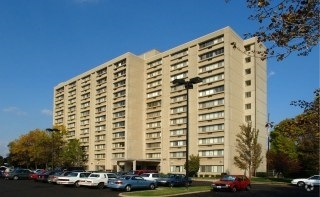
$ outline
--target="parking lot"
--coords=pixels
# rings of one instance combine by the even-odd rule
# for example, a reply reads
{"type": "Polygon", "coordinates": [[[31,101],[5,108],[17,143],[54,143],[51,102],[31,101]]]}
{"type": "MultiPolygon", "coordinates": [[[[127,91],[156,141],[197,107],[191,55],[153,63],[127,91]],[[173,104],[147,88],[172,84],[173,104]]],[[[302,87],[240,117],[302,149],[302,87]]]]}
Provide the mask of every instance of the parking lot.
{"type": "MultiPolygon", "coordinates": [[[[123,191],[113,191],[109,189],[104,189],[100,190],[95,188],[88,188],[80,187],[80,188],[61,186],[63,185],[57,185],[46,183],[35,182],[31,180],[10,180],[0,179],[0,197],[18,197],[27,196],[62,197],[68,197],[72,196],[81,197],[117,197],[123,191]]],[[[285,196],[300,197],[319,197],[319,187],[315,187],[312,191],[307,191],[306,189],[288,185],[282,185],[252,184],[252,190],[248,192],[244,191],[240,191],[235,193],[227,192],[212,192],[210,191],[201,193],[193,194],[186,194],[180,196],[197,197],[220,197],[231,196],[244,197],[248,196],[265,197],[281,197],[285,196]]],[[[194,182],[193,185],[197,185],[210,184],[205,182],[194,182]]]]}

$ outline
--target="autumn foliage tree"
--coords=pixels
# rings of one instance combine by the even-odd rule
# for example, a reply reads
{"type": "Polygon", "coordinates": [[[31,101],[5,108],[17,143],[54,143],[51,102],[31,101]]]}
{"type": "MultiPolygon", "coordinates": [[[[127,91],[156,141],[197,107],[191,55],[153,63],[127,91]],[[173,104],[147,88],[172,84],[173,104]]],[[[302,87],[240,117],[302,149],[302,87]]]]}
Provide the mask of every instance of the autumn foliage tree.
{"type": "Polygon", "coordinates": [[[291,102],[291,105],[298,106],[304,109],[303,113],[291,119],[282,120],[278,125],[276,125],[270,135],[271,139],[271,147],[270,152],[267,157],[269,166],[277,172],[281,172],[288,176],[293,176],[297,175],[304,176],[310,175],[319,172],[320,150],[319,142],[320,140],[320,132],[319,123],[320,119],[319,112],[319,96],[320,88],[314,92],[316,98],[311,102],[301,100],[291,102]],[[278,161],[280,157],[281,161],[278,161]]]}
{"type": "MultiPolygon", "coordinates": [[[[272,0],[247,0],[247,7],[252,10],[254,14],[250,15],[247,19],[255,21],[261,24],[259,29],[252,33],[244,34],[245,38],[257,37],[259,42],[264,42],[270,47],[265,51],[255,51],[245,52],[249,55],[260,57],[261,59],[265,59],[269,57],[276,57],[279,62],[295,51],[298,56],[307,56],[315,46],[317,46],[319,42],[320,30],[320,14],[319,16],[320,8],[320,4],[318,0],[282,0],[278,1],[272,0]]],[[[232,43],[233,47],[238,49],[244,52],[245,51],[237,46],[236,43],[232,43]]]]}
{"type": "Polygon", "coordinates": [[[262,157],[261,155],[262,151],[262,147],[260,143],[258,143],[259,130],[252,128],[251,124],[247,124],[249,125],[241,125],[240,128],[240,132],[235,136],[237,137],[236,142],[237,142],[236,147],[236,151],[239,155],[234,157],[234,164],[241,169],[247,171],[247,169],[250,179],[252,175],[260,165],[262,161],[262,157]]]}

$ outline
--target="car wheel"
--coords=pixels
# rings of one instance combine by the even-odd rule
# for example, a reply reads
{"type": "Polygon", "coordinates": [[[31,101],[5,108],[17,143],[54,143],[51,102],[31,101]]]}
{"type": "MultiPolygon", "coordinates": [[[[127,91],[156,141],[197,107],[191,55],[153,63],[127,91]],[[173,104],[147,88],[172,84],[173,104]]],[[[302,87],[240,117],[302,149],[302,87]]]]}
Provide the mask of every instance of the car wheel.
{"type": "Polygon", "coordinates": [[[131,190],[131,185],[127,185],[125,188],[125,191],[130,192],[131,190]]]}
{"type": "Polygon", "coordinates": [[[250,191],[251,189],[251,185],[247,185],[246,190],[246,191],[250,191]]]}
{"type": "Polygon", "coordinates": [[[236,192],[237,191],[236,187],[235,187],[231,188],[232,193],[233,192],[236,192]]]}
{"type": "Polygon", "coordinates": [[[80,187],[79,181],[76,181],[74,184],[75,187],[78,188],[80,187]]]}
{"type": "Polygon", "coordinates": [[[155,185],[154,184],[150,184],[149,188],[152,190],[156,189],[155,188],[155,185]]]}
{"type": "Polygon", "coordinates": [[[302,187],[303,187],[305,183],[301,181],[300,180],[297,184],[297,186],[302,187]]]}
{"type": "Polygon", "coordinates": [[[104,183],[99,183],[97,187],[100,189],[103,189],[104,187],[104,183]]]}
{"type": "Polygon", "coordinates": [[[14,180],[18,180],[20,178],[18,176],[14,176],[13,179],[14,180]]]}

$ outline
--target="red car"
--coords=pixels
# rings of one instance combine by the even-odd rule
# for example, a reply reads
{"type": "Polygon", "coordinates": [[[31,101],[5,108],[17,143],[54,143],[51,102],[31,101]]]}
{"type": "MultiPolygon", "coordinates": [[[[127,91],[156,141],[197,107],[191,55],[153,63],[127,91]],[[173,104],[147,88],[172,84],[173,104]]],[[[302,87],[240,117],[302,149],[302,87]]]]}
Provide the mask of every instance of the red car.
{"type": "Polygon", "coordinates": [[[244,175],[225,175],[218,181],[213,182],[211,186],[213,191],[225,190],[235,192],[239,190],[247,190],[247,191],[251,189],[251,183],[249,179],[244,175]]]}
{"type": "Polygon", "coordinates": [[[41,174],[45,173],[47,171],[45,170],[41,170],[43,171],[39,171],[32,173],[29,175],[29,179],[33,180],[37,180],[38,176],[41,174]]]}

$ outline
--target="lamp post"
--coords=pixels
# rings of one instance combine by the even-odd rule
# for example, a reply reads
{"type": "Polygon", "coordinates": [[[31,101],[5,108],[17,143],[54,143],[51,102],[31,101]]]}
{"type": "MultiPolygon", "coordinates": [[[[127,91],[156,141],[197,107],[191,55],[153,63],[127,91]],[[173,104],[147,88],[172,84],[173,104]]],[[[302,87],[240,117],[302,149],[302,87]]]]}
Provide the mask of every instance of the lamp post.
{"type": "MultiPolygon", "coordinates": [[[[185,163],[186,173],[186,179],[188,182],[189,175],[189,89],[193,89],[193,84],[196,84],[202,82],[202,78],[198,77],[193,77],[195,78],[192,78],[188,81],[187,81],[183,79],[176,79],[171,82],[175,85],[184,85],[186,90],[187,90],[186,98],[187,104],[187,116],[186,133],[186,159],[185,163]]],[[[188,183],[187,181],[186,185],[188,185],[188,183]]]]}
{"type": "Polygon", "coordinates": [[[53,128],[54,129],[48,128],[45,130],[51,133],[52,143],[51,144],[52,148],[51,146],[52,149],[51,150],[52,164],[52,170],[54,170],[54,143],[53,132],[55,132],[60,131],[60,130],[53,128]]]}

